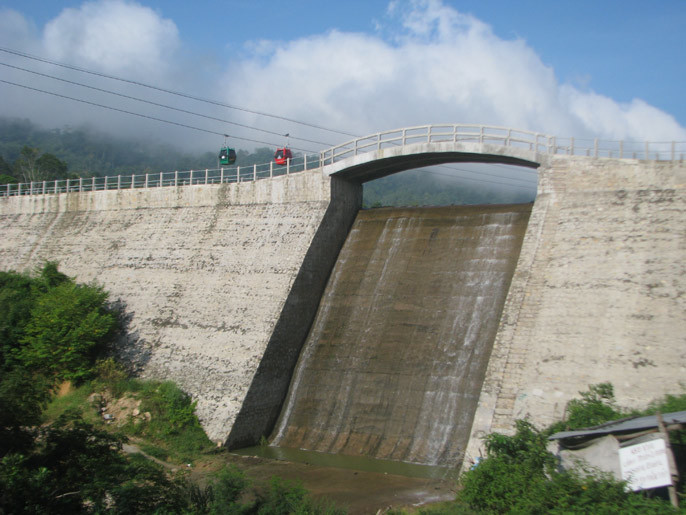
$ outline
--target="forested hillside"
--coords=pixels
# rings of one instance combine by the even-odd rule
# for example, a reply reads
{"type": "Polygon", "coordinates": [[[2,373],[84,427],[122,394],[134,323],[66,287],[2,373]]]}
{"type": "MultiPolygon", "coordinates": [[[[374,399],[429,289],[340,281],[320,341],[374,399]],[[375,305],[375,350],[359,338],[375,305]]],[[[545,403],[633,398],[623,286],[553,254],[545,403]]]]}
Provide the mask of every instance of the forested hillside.
{"type": "MultiPolygon", "coordinates": [[[[184,152],[170,144],[160,144],[142,140],[116,139],[86,127],[45,130],[27,120],[0,118],[0,184],[84,177],[127,175],[167,171],[216,168],[218,147],[195,153],[184,152]]],[[[475,204],[499,204],[532,202],[535,194],[534,186],[524,187],[522,182],[497,181],[492,177],[480,178],[473,175],[467,178],[461,172],[449,169],[445,170],[420,169],[408,171],[365,184],[363,205],[367,208],[385,206],[417,206],[475,204]]],[[[238,147],[236,165],[246,166],[272,161],[274,149],[263,147],[249,152],[238,147]]]]}

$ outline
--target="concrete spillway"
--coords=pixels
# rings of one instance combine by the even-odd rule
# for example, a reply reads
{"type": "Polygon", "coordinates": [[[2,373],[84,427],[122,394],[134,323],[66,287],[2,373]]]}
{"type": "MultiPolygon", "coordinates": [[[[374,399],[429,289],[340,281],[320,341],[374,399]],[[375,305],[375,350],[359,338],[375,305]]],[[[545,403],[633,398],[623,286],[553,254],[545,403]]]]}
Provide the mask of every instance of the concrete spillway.
{"type": "Polygon", "coordinates": [[[503,305],[518,258],[531,205],[368,210],[359,213],[333,271],[291,383],[291,390],[273,437],[273,445],[434,465],[452,465],[462,460],[503,305]]]}

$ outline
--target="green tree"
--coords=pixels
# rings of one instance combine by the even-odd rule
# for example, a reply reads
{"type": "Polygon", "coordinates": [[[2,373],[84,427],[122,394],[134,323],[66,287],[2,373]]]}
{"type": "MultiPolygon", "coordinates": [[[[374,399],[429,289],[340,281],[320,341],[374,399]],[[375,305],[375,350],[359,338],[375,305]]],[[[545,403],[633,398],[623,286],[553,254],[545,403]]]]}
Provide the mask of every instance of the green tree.
{"type": "Polygon", "coordinates": [[[31,318],[26,327],[25,333],[20,342],[21,346],[15,354],[20,364],[31,370],[41,370],[51,374],[57,379],[81,381],[92,376],[92,369],[98,356],[104,349],[105,345],[117,327],[117,317],[106,308],[107,293],[99,287],[75,284],[69,281],[57,285],[38,298],[31,312],[31,318]]]}
{"type": "Polygon", "coordinates": [[[192,507],[184,494],[182,484],[171,481],[160,467],[141,457],[127,458],[121,451],[125,438],[96,428],[82,421],[78,413],[71,412],[60,418],[54,425],[42,428],[31,450],[22,454],[14,453],[5,455],[0,462],[0,513],[101,513],[108,512],[125,514],[134,513],[189,513],[192,507]]]}
{"type": "Polygon", "coordinates": [[[22,369],[15,368],[3,374],[0,383],[0,457],[12,452],[24,452],[31,447],[34,436],[31,428],[39,424],[41,420],[41,412],[49,397],[48,383],[42,376],[30,373],[22,369]]]}
{"type": "Polygon", "coordinates": [[[39,180],[51,180],[67,178],[68,174],[68,166],[66,162],[62,161],[52,154],[48,153],[45,153],[38,158],[36,162],[39,174],[39,180]]]}
{"type": "MultiPolygon", "coordinates": [[[[7,163],[2,155],[0,155],[0,181],[3,181],[2,177],[4,177],[8,176],[12,178],[14,178],[14,176],[12,168],[9,163],[7,163]]],[[[5,182],[0,182],[0,183],[4,183],[5,182]]]]}
{"type": "Polygon", "coordinates": [[[565,420],[551,425],[548,430],[549,434],[560,431],[587,428],[630,415],[629,411],[623,410],[616,405],[613,386],[610,382],[589,385],[589,391],[579,392],[581,399],[571,399],[566,407],[565,420]]]}
{"type": "Polygon", "coordinates": [[[460,480],[462,488],[457,500],[480,513],[574,514],[601,513],[674,513],[668,502],[659,499],[649,499],[639,494],[626,490],[624,482],[616,481],[611,475],[590,471],[583,475],[572,471],[559,472],[555,467],[555,459],[546,449],[546,433],[540,432],[528,422],[520,420],[516,422],[516,433],[511,436],[494,433],[486,437],[487,456],[476,467],[462,475],[460,480]]]}
{"type": "Polygon", "coordinates": [[[23,182],[31,182],[40,180],[40,170],[38,162],[40,152],[39,149],[31,147],[25,145],[22,149],[19,157],[15,162],[13,167],[19,175],[23,182]]]}

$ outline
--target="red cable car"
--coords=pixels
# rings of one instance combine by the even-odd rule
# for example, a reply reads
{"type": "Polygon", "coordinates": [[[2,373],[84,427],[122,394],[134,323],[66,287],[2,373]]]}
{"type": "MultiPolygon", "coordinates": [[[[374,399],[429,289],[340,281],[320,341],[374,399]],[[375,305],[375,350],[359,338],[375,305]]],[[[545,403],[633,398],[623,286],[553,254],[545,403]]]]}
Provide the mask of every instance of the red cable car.
{"type": "Polygon", "coordinates": [[[288,160],[292,158],[292,154],[291,150],[287,147],[277,149],[274,155],[274,160],[276,164],[281,165],[286,165],[288,160]]]}

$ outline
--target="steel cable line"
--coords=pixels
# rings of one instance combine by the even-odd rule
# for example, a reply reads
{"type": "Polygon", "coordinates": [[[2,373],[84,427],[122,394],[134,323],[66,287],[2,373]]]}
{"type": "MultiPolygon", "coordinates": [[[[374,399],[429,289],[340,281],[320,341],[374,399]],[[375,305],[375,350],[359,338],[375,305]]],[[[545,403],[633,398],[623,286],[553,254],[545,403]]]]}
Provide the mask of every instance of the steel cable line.
{"type": "MultiPolygon", "coordinates": [[[[501,179],[516,181],[521,182],[525,184],[535,184],[530,181],[521,178],[509,177],[504,176],[485,172],[474,171],[462,168],[445,165],[437,165],[437,167],[445,169],[452,170],[460,171],[477,175],[483,175],[501,179]]],[[[488,166],[491,166],[490,162],[488,166]]]]}
{"type": "MultiPolygon", "coordinates": [[[[98,107],[153,120],[178,126],[203,132],[232,138],[266,145],[274,147],[274,143],[236,136],[228,135],[224,133],[185,124],[130,111],[80,99],[64,95],[1,79],[0,82],[47,94],[98,107]]],[[[318,153],[318,152],[302,148],[292,147],[293,149],[311,153],[318,153]]]]}
{"type": "Polygon", "coordinates": [[[179,96],[193,100],[207,103],[218,106],[282,120],[317,129],[353,137],[359,137],[354,134],[309,123],[277,115],[257,111],[242,107],[202,98],[171,90],[166,89],[140,82],[122,78],[66,64],[2,47],[0,47],[0,51],[26,58],[69,69],[98,76],[160,91],[166,93],[179,96]]]}
{"type": "MultiPolygon", "coordinates": [[[[90,105],[140,117],[152,120],[170,124],[211,134],[223,136],[272,146],[274,144],[268,142],[235,136],[231,136],[224,133],[214,131],[181,123],[155,117],[125,110],[72,97],[13,82],[0,79],[0,82],[11,85],[20,87],[34,91],[55,96],[90,105]]],[[[475,182],[488,183],[503,186],[507,186],[525,189],[531,189],[515,184],[504,184],[499,182],[447,174],[426,170],[427,173],[449,177],[458,180],[465,180],[475,182]]],[[[479,174],[479,172],[473,172],[465,169],[445,167],[444,168],[457,170],[475,174],[479,174]]],[[[316,153],[310,150],[291,147],[299,151],[316,153]]],[[[507,179],[509,178],[498,176],[492,176],[507,179]]]]}
{"type": "MultiPolygon", "coordinates": [[[[429,170],[427,170],[424,172],[431,174],[443,176],[451,178],[458,180],[465,180],[485,183],[494,184],[502,186],[513,187],[523,189],[531,190],[534,186],[529,187],[517,184],[511,184],[498,182],[485,179],[477,179],[469,177],[457,176],[455,175],[442,173],[429,170]]],[[[456,170],[461,170],[467,172],[474,173],[478,172],[470,172],[469,170],[465,170],[457,168],[456,170]]],[[[507,177],[501,177],[504,179],[508,179],[507,177]]]]}
{"type": "MultiPolygon", "coordinates": [[[[98,91],[128,99],[172,110],[229,124],[278,136],[283,136],[283,134],[222,119],[190,111],[131,96],[105,89],[100,88],[39,72],[6,63],[0,62],[0,65],[12,68],[37,75],[67,83],[98,91]]],[[[298,140],[330,147],[334,145],[330,143],[321,142],[290,135],[291,138],[298,140]]]]}
{"type": "MultiPolygon", "coordinates": [[[[64,95],[0,79],[1,82],[39,92],[99,107],[179,126],[218,135],[272,146],[272,143],[229,135],[181,123],[133,112],[64,95]]],[[[0,65],[8,66],[13,68],[84,87],[165,108],[210,119],[227,123],[233,123],[221,119],[200,114],[129,96],[55,77],[42,73],[36,72],[0,62],[0,65]]],[[[484,175],[500,179],[520,182],[527,184],[526,180],[473,171],[461,168],[442,165],[438,168],[459,171],[482,176],[484,175]]],[[[437,172],[426,171],[433,174],[469,180],[477,180],[461,176],[454,176],[437,172]]],[[[239,126],[261,131],[274,135],[282,136],[281,134],[238,124],[234,124],[239,126]]],[[[316,153],[315,151],[294,147],[290,147],[296,150],[300,150],[305,152],[316,153]]],[[[326,145],[325,143],[302,139],[304,141],[326,145]]],[[[493,181],[482,181],[481,182],[499,184],[493,181]]],[[[517,187],[524,188],[524,186],[508,184],[517,187]]]]}

